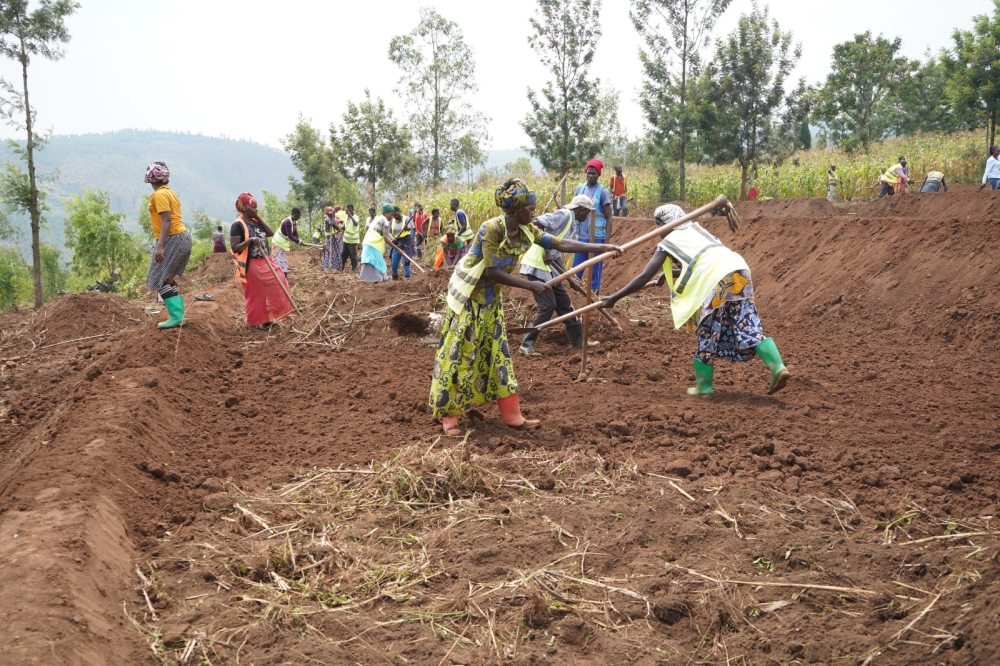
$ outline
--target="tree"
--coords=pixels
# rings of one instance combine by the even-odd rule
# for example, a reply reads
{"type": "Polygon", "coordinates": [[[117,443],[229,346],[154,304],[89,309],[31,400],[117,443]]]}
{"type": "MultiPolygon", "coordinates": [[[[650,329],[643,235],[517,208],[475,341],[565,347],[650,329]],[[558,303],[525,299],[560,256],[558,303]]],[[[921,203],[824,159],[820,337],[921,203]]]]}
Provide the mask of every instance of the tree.
{"type": "Polygon", "coordinates": [[[745,199],[748,172],[762,160],[777,161],[794,150],[797,144],[795,134],[802,115],[801,99],[804,92],[803,82],[792,92],[786,94],[785,85],[801,54],[801,45],[792,46],[792,32],[782,32],[776,20],[770,20],[767,7],[760,11],[755,5],[751,13],[741,15],[736,29],[724,39],[717,40],[715,56],[707,71],[714,125],[706,129],[714,137],[716,161],[736,158],[741,167],[741,199],[745,199]]]}
{"type": "MultiPolygon", "coordinates": [[[[588,135],[588,123],[598,110],[600,81],[591,78],[589,72],[600,35],[600,0],[538,0],[538,14],[529,20],[534,31],[528,41],[552,76],[541,90],[541,98],[532,90],[528,89],[528,99],[532,109],[520,124],[534,145],[528,150],[547,170],[561,175],[591,159],[602,147],[588,135]]],[[[562,197],[565,201],[565,184],[562,197]]]]}
{"type": "Polygon", "coordinates": [[[647,48],[640,50],[640,59],[646,77],[640,98],[640,104],[653,130],[652,135],[655,147],[660,148],[671,138],[675,139],[679,170],[678,174],[680,199],[684,199],[686,192],[685,164],[692,121],[689,106],[690,95],[689,82],[697,78],[700,61],[700,50],[708,40],[718,18],[728,7],[732,0],[633,0],[630,15],[636,30],[643,38],[647,48]]]}
{"type": "Polygon", "coordinates": [[[433,188],[440,184],[447,169],[459,155],[461,137],[468,135],[482,141],[486,139],[485,120],[481,114],[468,112],[468,98],[478,91],[475,81],[475,61],[458,25],[444,18],[433,8],[421,7],[419,24],[407,35],[393,37],[390,42],[388,56],[403,72],[399,82],[412,110],[409,125],[433,188]]]}
{"type": "Polygon", "coordinates": [[[953,34],[954,48],[942,58],[949,77],[947,89],[953,108],[974,110],[975,116],[987,126],[987,150],[996,143],[996,125],[998,105],[1000,101],[1000,0],[993,0],[994,12],[992,17],[986,14],[976,15],[972,31],[955,30],[953,34]]]}
{"type": "Polygon", "coordinates": [[[315,128],[300,114],[295,129],[281,143],[295,167],[301,175],[301,180],[289,175],[289,182],[292,190],[305,209],[310,231],[313,227],[312,215],[314,211],[321,209],[329,196],[333,178],[332,155],[320,130],[315,128]]]}
{"type": "Polygon", "coordinates": [[[21,300],[20,295],[26,291],[30,291],[31,279],[31,272],[17,248],[9,246],[0,246],[0,310],[8,308],[21,300]]]}
{"type": "Polygon", "coordinates": [[[341,162],[350,178],[363,181],[367,184],[372,203],[376,205],[378,197],[377,185],[382,181],[395,182],[407,176],[415,167],[415,160],[412,153],[410,132],[406,125],[398,124],[391,110],[386,108],[381,98],[371,99],[370,91],[366,88],[364,100],[360,103],[348,102],[339,130],[331,126],[331,141],[338,144],[341,162]]]}
{"type": "Polygon", "coordinates": [[[456,174],[460,177],[464,174],[468,185],[473,186],[475,170],[483,168],[487,161],[487,156],[480,148],[480,142],[472,134],[466,134],[459,139],[457,148],[452,165],[456,174]]]}
{"type": "Polygon", "coordinates": [[[928,51],[924,64],[913,63],[913,73],[905,78],[897,91],[885,104],[888,134],[896,136],[911,135],[921,132],[938,133],[948,133],[976,127],[980,122],[975,109],[965,105],[954,106],[948,94],[949,75],[942,57],[933,57],[928,51]]]}
{"type": "Polygon", "coordinates": [[[912,64],[905,58],[898,55],[902,43],[899,37],[891,41],[880,35],[874,39],[869,30],[833,47],[832,70],[827,76],[825,84],[817,91],[815,117],[824,124],[837,126],[836,134],[845,149],[852,150],[859,147],[866,149],[872,140],[881,140],[890,121],[878,115],[884,102],[897,92],[911,72],[912,64]]]}
{"type": "Polygon", "coordinates": [[[61,254],[58,248],[46,244],[42,244],[40,253],[42,266],[43,282],[43,297],[47,301],[55,296],[67,293],[69,275],[61,260],[61,254]]]}
{"type": "Polygon", "coordinates": [[[35,112],[29,102],[28,70],[32,57],[37,56],[54,61],[63,58],[62,46],[70,37],[63,20],[80,6],[72,0],[38,0],[33,11],[29,7],[29,0],[8,0],[0,4],[0,55],[21,64],[22,84],[19,89],[4,79],[0,79],[0,88],[5,96],[0,100],[0,114],[12,126],[26,133],[27,138],[23,155],[26,163],[29,192],[27,212],[30,216],[32,243],[32,270],[34,286],[34,304],[36,308],[43,305],[41,246],[39,235],[41,221],[41,210],[39,204],[39,191],[35,167],[34,154],[38,147],[35,127],[35,112]]]}
{"type": "Polygon", "coordinates": [[[117,269],[121,269],[122,277],[131,278],[143,267],[146,255],[141,238],[125,230],[120,223],[126,216],[122,213],[112,213],[110,209],[110,195],[107,191],[87,189],[82,194],[73,197],[67,202],[65,222],[66,230],[66,245],[73,250],[72,266],[82,276],[88,278],[108,277],[117,269]]]}

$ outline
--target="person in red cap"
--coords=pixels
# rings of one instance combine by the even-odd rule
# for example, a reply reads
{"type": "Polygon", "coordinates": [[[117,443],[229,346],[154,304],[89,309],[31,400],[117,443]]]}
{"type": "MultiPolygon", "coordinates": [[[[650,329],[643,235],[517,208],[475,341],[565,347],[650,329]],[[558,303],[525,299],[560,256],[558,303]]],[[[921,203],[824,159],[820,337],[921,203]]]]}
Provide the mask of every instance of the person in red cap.
{"type": "MultiPolygon", "coordinates": [[[[577,224],[577,238],[580,242],[602,244],[607,243],[611,237],[612,227],[612,216],[611,193],[598,182],[604,165],[601,160],[593,159],[587,163],[585,170],[587,181],[576,188],[574,195],[584,195],[591,199],[596,213],[595,238],[590,239],[590,219],[577,224]]],[[[593,266],[592,289],[595,294],[600,292],[603,261],[593,266]]],[[[578,265],[591,257],[589,253],[575,253],[573,265],[578,265]]],[[[582,270],[577,276],[583,280],[582,270]]]]}

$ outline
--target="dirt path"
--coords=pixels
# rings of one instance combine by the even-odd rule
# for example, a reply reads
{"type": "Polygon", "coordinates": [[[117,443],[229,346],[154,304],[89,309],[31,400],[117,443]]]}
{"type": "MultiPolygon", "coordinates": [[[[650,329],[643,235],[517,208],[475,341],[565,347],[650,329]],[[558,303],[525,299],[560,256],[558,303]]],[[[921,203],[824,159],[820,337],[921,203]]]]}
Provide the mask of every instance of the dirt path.
{"type": "MultiPolygon", "coordinates": [[[[424,409],[433,349],[388,327],[395,312],[436,310],[444,276],[422,276],[377,287],[317,271],[315,255],[293,252],[292,288],[303,311],[270,333],[246,331],[241,322],[242,297],[225,257],[212,257],[184,291],[214,293],[216,302],[194,304],[181,336],[154,328],[160,315],[98,293],[53,300],[40,315],[0,314],[2,366],[0,420],[0,663],[22,664],[205,663],[690,663],[987,664],[996,652],[998,472],[996,324],[1000,316],[997,195],[965,191],[840,208],[821,200],[764,202],[740,208],[747,226],[735,236],[714,220],[705,224],[749,260],[765,331],[774,337],[795,377],[786,392],[767,397],[767,372],[759,362],[720,365],[713,399],[688,400],[693,340],[669,325],[668,294],[651,291],[618,306],[624,334],[600,327],[591,383],[573,383],[580,365],[559,328],[540,336],[541,358],[515,360],[525,411],[545,424],[532,435],[505,430],[491,405],[466,439],[443,440],[424,409]],[[105,334],[79,343],[31,350],[73,338],[105,334]]],[[[622,285],[646,263],[641,251],[605,268],[609,285],[622,285]]],[[[634,218],[615,225],[626,238],[646,230],[652,222],[634,218]]],[[[517,293],[506,309],[511,323],[531,305],[517,293]]]]}

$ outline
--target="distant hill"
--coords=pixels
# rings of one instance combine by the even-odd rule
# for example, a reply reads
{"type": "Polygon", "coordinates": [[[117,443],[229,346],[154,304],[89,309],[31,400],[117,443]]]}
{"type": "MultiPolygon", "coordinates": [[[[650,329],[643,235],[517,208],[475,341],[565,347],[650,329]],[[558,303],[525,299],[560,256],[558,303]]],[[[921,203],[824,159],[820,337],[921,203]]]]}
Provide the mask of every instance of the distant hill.
{"type": "MultiPolygon", "coordinates": [[[[64,228],[65,200],[87,189],[103,189],[110,193],[112,210],[126,214],[126,228],[135,229],[139,205],[152,190],[143,180],[145,167],[153,160],[165,161],[171,169],[171,185],[180,195],[184,212],[201,210],[213,217],[226,221],[235,217],[234,201],[241,192],[250,191],[259,197],[263,188],[284,196],[289,188],[288,176],[298,175],[286,153],[274,148],[251,142],[189,134],[154,131],[123,130],[104,134],[54,136],[36,158],[39,173],[59,172],[48,196],[47,228],[42,231],[43,241],[64,250],[64,228]]],[[[528,154],[520,150],[489,150],[487,168],[500,167],[528,154]]],[[[27,218],[12,220],[22,231],[22,253],[30,255],[30,236],[27,218]]],[[[9,147],[0,144],[0,159],[18,160],[9,147]]],[[[69,259],[68,253],[64,252],[64,261],[69,259]]]]}
{"type": "MultiPolygon", "coordinates": [[[[288,177],[296,173],[288,156],[280,150],[252,142],[178,133],[127,130],[113,133],[53,137],[41,152],[37,153],[37,167],[40,172],[60,172],[49,193],[48,229],[43,232],[44,241],[62,248],[64,240],[63,218],[65,209],[64,199],[88,189],[105,189],[111,194],[112,211],[126,213],[129,228],[134,227],[142,198],[152,191],[143,181],[146,165],[155,160],[165,161],[171,169],[171,185],[180,195],[184,211],[202,210],[213,217],[225,220],[235,217],[234,201],[241,192],[250,191],[259,196],[262,188],[284,195],[289,189],[288,177]]],[[[0,152],[4,158],[16,161],[16,156],[4,145],[0,152]]],[[[27,220],[14,220],[29,239],[27,220]]]]}
{"type": "Polygon", "coordinates": [[[514,162],[521,157],[528,158],[532,164],[533,168],[537,171],[541,171],[541,163],[533,157],[526,151],[517,149],[519,150],[489,150],[485,151],[487,159],[485,168],[489,169],[502,167],[510,163],[514,162]]]}

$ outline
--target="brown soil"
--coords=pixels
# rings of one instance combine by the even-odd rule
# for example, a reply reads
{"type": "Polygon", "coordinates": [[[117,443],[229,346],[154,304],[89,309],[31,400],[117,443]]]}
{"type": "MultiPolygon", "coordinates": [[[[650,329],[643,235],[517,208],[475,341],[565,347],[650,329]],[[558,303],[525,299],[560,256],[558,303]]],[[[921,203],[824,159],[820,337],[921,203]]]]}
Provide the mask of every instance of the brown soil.
{"type": "MultiPolygon", "coordinates": [[[[764,327],[776,340],[794,377],[782,393],[766,396],[768,375],[760,362],[719,365],[712,399],[688,399],[693,338],[669,325],[668,295],[653,288],[618,305],[619,334],[596,317],[589,383],[576,383],[580,361],[557,326],[540,334],[537,358],[515,357],[523,411],[544,426],[528,433],[505,429],[495,406],[484,406],[466,438],[443,438],[425,408],[434,349],[393,329],[395,315],[440,310],[443,273],[378,285],[318,272],[316,251],[292,253],[290,282],[301,311],[267,332],[248,331],[242,322],[243,294],[220,257],[185,279],[185,294],[212,292],[215,302],[191,302],[185,327],[161,332],[141,306],[94,293],[57,298],[40,313],[4,313],[0,384],[0,664],[49,664],[188,663],[414,663],[990,664],[998,650],[998,504],[998,351],[1000,228],[993,214],[1000,195],[963,190],[823,214],[825,200],[759,204],[735,235],[720,217],[703,222],[750,263],[764,327]],[[87,336],[93,330],[107,337],[31,351],[33,346],[87,336]]],[[[606,290],[625,284],[649,259],[645,249],[606,265],[606,290]]],[[[508,324],[530,318],[531,298],[508,291],[508,324]]],[[[651,229],[650,219],[616,220],[621,240],[651,229]]]]}

